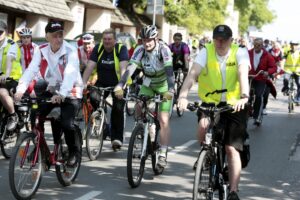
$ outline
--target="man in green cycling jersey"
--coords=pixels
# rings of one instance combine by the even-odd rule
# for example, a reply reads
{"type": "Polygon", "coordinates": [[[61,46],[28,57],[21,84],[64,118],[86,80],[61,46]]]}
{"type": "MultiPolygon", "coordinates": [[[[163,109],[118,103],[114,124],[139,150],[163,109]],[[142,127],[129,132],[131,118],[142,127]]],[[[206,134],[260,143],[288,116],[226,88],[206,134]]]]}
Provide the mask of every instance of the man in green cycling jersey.
{"type": "MultiPolygon", "coordinates": [[[[248,100],[249,87],[248,78],[248,73],[250,66],[249,56],[246,48],[239,47],[238,45],[232,44],[232,30],[226,25],[218,25],[213,32],[213,43],[205,45],[205,48],[201,49],[195,60],[193,65],[182,87],[179,97],[178,105],[180,109],[185,109],[188,102],[186,98],[189,90],[192,86],[195,80],[198,79],[198,94],[202,101],[202,104],[214,103],[216,105],[229,104],[233,106],[235,112],[227,112],[221,113],[221,118],[226,120],[225,135],[225,150],[228,158],[229,178],[230,192],[228,196],[228,200],[239,200],[237,193],[241,170],[241,161],[239,151],[243,151],[243,144],[246,132],[247,112],[244,108],[248,100]],[[227,93],[218,94],[214,94],[207,96],[205,95],[209,92],[222,89],[227,89],[227,93]]],[[[198,131],[200,144],[205,142],[205,134],[209,124],[208,117],[203,113],[199,113],[199,126],[198,131]]]]}
{"type": "Polygon", "coordinates": [[[170,50],[167,45],[162,42],[158,40],[157,35],[158,35],[157,28],[149,25],[142,28],[140,35],[143,45],[138,46],[135,50],[127,68],[119,83],[114,90],[117,97],[123,98],[123,88],[125,84],[128,79],[134,72],[137,68],[142,69],[144,73],[143,84],[140,90],[140,95],[153,96],[156,94],[162,94],[167,101],[162,102],[160,106],[160,111],[159,118],[161,130],[160,131],[160,138],[161,146],[160,153],[158,159],[158,165],[161,167],[165,167],[167,163],[167,151],[169,140],[170,131],[169,124],[169,113],[172,108],[172,104],[171,100],[173,96],[174,90],[174,78],[172,64],[172,56],[170,50]]]}

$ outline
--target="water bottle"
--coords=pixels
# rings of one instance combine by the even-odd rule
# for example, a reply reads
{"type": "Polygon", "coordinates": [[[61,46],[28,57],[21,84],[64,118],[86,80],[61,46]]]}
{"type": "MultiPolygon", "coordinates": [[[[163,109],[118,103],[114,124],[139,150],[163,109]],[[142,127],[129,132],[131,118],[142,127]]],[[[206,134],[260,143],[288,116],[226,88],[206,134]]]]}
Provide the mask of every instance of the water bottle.
{"type": "Polygon", "coordinates": [[[210,144],[212,140],[212,133],[211,132],[207,132],[205,138],[205,142],[206,144],[210,144]]]}
{"type": "Polygon", "coordinates": [[[155,138],[155,135],[156,127],[155,123],[151,123],[153,124],[149,124],[148,129],[151,141],[152,142],[154,142],[155,138]]]}

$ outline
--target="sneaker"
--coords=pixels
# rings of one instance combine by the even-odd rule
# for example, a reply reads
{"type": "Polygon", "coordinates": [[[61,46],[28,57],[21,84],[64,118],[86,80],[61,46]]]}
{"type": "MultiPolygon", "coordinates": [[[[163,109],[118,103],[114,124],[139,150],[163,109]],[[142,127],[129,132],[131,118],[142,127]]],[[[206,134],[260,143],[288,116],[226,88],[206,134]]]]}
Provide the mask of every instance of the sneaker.
{"type": "Polygon", "coordinates": [[[240,200],[236,192],[235,191],[231,191],[228,196],[227,199],[228,200],[240,200]]]}
{"type": "Polygon", "coordinates": [[[287,94],[289,89],[288,87],[283,87],[281,91],[282,91],[283,94],[287,94]]]}
{"type": "Polygon", "coordinates": [[[257,126],[260,126],[261,122],[259,119],[254,119],[254,123],[253,124],[257,126]]]}
{"type": "Polygon", "coordinates": [[[18,115],[15,113],[14,113],[10,115],[7,120],[7,130],[9,131],[13,131],[16,127],[18,123],[18,115]]]}
{"type": "Polygon", "coordinates": [[[120,149],[122,145],[122,142],[119,140],[113,140],[112,143],[112,148],[115,150],[120,149]]]}
{"type": "Polygon", "coordinates": [[[75,167],[77,165],[79,158],[78,159],[79,155],[78,153],[71,152],[68,157],[66,165],[69,167],[75,167]]]}
{"type": "Polygon", "coordinates": [[[158,161],[157,165],[162,168],[165,168],[167,164],[167,160],[165,156],[160,155],[159,154],[158,161]]]}
{"type": "Polygon", "coordinates": [[[266,108],[262,110],[264,111],[263,112],[262,111],[263,115],[267,115],[268,113],[266,108]]]}

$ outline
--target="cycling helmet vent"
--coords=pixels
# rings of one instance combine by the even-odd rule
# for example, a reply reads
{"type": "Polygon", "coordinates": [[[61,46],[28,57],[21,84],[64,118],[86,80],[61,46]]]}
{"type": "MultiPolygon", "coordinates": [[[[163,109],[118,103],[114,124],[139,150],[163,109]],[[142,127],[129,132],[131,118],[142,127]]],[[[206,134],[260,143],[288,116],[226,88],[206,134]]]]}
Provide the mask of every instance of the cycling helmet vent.
{"type": "Polygon", "coordinates": [[[19,33],[20,36],[31,36],[32,35],[32,31],[28,28],[24,28],[20,30],[19,33]]]}
{"type": "Polygon", "coordinates": [[[148,25],[148,26],[143,27],[140,33],[140,35],[141,39],[154,38],[156,38],[158,34],[158,32],[156,26],[152,25],[148,25]]]}

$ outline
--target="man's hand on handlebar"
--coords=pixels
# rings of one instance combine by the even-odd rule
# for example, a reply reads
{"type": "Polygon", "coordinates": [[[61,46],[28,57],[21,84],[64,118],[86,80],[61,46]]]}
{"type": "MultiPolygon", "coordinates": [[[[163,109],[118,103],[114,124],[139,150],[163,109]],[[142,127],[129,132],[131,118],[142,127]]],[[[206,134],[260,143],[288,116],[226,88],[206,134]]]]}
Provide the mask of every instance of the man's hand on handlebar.
{"type": "Polygon", "coordinates": [[[14,95],[14,98],[15,102],[20,102],[22,98],[23,94],[24,93],[18,92],[17,91],[14,95]]]}
{"type": "Polygon", "coordinates": [[[239,112],[239,111],[244,109],[245,108],[245,104],[249,103],[248,102],[248,97],[244,97],[244,98],[239,99],[233,107],[234,111],[235,112],[239,112]]]}
{"type": "Polygon", "coordinates": [[[119,85],[118,85],[114,88],[114,92],[115,96],[119,99],[122,99],[124,95],[124,93],[123,88],[119,85]]]}
{"type": "Polygon", "coordinates": [[[179,109],[180,110],[186,110],[188,103],[188,102],[187,98],[183,97],[181,97],[178,99],[177,106],[179,109]]]}

